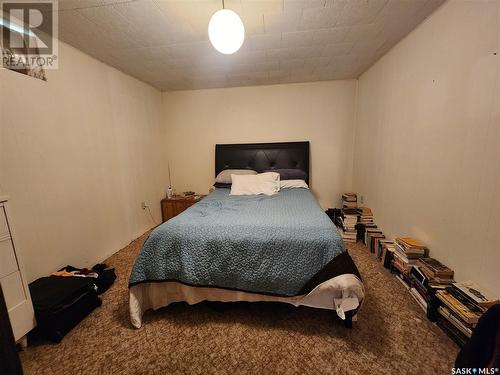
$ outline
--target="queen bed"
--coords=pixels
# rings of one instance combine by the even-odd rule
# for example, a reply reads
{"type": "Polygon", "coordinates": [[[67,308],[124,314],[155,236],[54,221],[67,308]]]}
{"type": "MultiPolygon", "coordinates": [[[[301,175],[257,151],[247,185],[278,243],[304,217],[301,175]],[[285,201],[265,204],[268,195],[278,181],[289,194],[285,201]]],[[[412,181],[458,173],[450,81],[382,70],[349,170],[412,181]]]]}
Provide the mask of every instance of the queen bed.
{"type": "MultiPolygon", "coordinates": [[[[228,187],[216,189],[201,201],[152,231],[134,265],[129,282],[131,324],[140,329],[144,312],[182,301],[193,304],[205,301],[236,302],[279,302],[333,310],[349,327],[364,298],[364,290],[358,270],[346,250],[337,229],[321,208],[308,188],[283,188],[273,195],[231,195],[228,187]]],[[[304,181],[309,183],[309,142],[290,142],[284,143],[216,145],[216,175],[227,169],[249,169],[259,172],[284,169],[304,172],[304,181]]]]}

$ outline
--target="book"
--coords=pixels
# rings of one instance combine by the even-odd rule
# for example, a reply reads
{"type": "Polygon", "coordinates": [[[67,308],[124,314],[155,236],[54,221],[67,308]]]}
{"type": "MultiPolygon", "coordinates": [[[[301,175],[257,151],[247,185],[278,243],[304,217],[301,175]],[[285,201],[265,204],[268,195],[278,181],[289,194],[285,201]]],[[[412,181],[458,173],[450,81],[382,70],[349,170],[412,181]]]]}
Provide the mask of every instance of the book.
{"type": "Polygon", "coordinates": [[[411,266],[408,262],[408,260],[403,259],[400,254],[397,251],[393,253],[392,266],[397,270],[402,273],[407,273],[409,270],[411,266]]]}
{"type": "Polygon", "coordinates": [[[360,207],[360,222],[363,223],[373,223],[373,214],[370,208],[366,207],[360,207]]]}
{"type": "Polygon", "coordinates": [[[457,300],[465,306],[470,310],[474,312],[476,312],[480,314],[484,312],[484,308],[481,307],[471,300],[465,295],[457,289],[456,289],[451,286],[446,288],[446,291],[457,300]]]}
{"type": "Polygon", "coordinates": [[[462,347],[468,342],[467,337],[445,318],[441,316],[438,316],[437,324],[455,343],[460,347],[462,347]]]}
{"type": "Polygon", "coordinates": [[[378,245],[376,253],[377,257],[382,260],[383,255],[384,251],[386,251],[387,246],[392,245],[392,240],[386,239],[381,239],[378,241],[378,245]]]}
{"type": "Polygon", "coordinates": [[[380,240],[385,238],[385,235],[382,233],[374,233],[371,235],[370,244],[370,250],[372,253],[376,253],[378,249],[378,243],[380,240]]]}
{"type": "Polygon", "coordinates": [[[392,246],[388,246],[383,254],[382,261],[383,265],[385,268],[390,269],[392,264],[393,256],[393,255],[395,251],[393,247],[392,246]]]}
{"type": "Polygon", "coordinates": [[[409,284],[401,274],[397,274],[399,275],[396,275],[396,279],[406,288],[404,289],[410,290],[410,286],[409,284]]]}
{"type": "Polygon", "coordinates": [[[425,249],[426,247],[424,244],[417,240],[413,238],[409,237],[398,237],[396,240],[400,243],[404,245],[405,247],[414,248],[420,248],[425,249]]]}
{"type": "Polygon", "coordinates": [[[355,193],[345,193],[342,195],[342,199],[345,201],[357,201],[357,194],[355,193]]]}
{"type": "Polygon", "coordinates": [[[470,309],[455,298],[446,290],[437,290],[436,293],[436,297],[448,308],[457,316],[466,323],[475,324],[478,322],[480,315],[475,312],[471,311],[470,309]]]}
{"type": "Polygon", "coordinates": [[[344,193],[342,196],[342,207],[349,208],[357,208],[357,195],[354,193],[344,193]]]}
{"type": "Polygon", "coordinates": [[[425,247],[421,247],[419,241],[411,239],[411,243],[415,243],[419,244],[419,246],[410,245],[410,239],[407,237],[399,237],[395,239],[395,244],[398,250],[405,254],[409,258],[420,258],[426,256],[429,250],[425,247]]]}
{"type": "Polygon", "coordinates": [[[439,306],[438,309],[438,313],[442,316],[453,325],[466,336],[469,338],[472,336],[472,329],[468,326],[466,325],[458,318],[448,309],[444,306],[439,306]]]}
{"type": "Polygon", "coordinates": [[[409,290],[412,297],[416,300],[418,304],[424,311],[425,312],[427,312],[427,302],[413,286],[409,290]]]}
{"type": "Polygon", "coordinates": [[[426,289],[428,284],[428,279],[426,275],[422,272],[418,266],[414,265],[413,265],[410,271],[410,275],[417,285],[419,285],[423,288],[426,289]]]}
{"type": "Polygon", "coordinates": [[[499,299],[490,292],[479,286],[470,281],[464,282],[457,282],[452,284],[452,288],[456,290],[463,295],[472,302],[477,305],[483,308],[489,308],[495,304],[499,303],[499,299]]]}
{"type": "Polygon", "coordinates": [[[454,278],[454,271],[449,268],[437,260],[433,258],[428,258],[424,257],[419,259],[420,266],[426,270],[428,274],[432,277],[438,277],[443,279],[448,278],[454,278]]]}
{"type": "Polygon", "coordinates": [[[344,242],[355,243],[357,239],[357,231],[356,227],[358,220],[359,211],[358,211],[356,202],[351,202],[354,198],[350,195],[354,193],[347,193],[343,195],[343,207],[340,211],[340,214],[338,218],[336,218],[337,225],[342,228],[341,232],[341,236],[344,242]],[[353,203],[356,204],[352,207],[346,207],[346,203],[353,203]],[[346,201],[347,198],[350,201],[346,201]]]}
{"type": "Polygon", "coordinates": [[[365,233],[364,240],[364,244],[368,246],[369,246],[370,242],[369,238],[372,233],[382,233],[382,231],[378,228],[366,228],[365,233]]]}

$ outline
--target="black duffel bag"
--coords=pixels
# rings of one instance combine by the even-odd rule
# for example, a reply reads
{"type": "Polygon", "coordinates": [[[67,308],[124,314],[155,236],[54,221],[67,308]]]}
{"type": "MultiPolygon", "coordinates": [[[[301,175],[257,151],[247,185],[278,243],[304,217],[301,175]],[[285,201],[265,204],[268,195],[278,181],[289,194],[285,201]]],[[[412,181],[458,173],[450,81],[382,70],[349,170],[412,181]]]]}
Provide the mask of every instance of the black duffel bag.
{"type": "Polygon", "coordinates": [[[94,278],[88,277],[74,277],[51,276],[47,277],[43,277],[32,282],[29,286],[37,323],[37,327],[36,331],[43,337],[54,342],[60,342],[65,335],[96,308],[102,304],[101,300],[98,296],[94,278]]]}

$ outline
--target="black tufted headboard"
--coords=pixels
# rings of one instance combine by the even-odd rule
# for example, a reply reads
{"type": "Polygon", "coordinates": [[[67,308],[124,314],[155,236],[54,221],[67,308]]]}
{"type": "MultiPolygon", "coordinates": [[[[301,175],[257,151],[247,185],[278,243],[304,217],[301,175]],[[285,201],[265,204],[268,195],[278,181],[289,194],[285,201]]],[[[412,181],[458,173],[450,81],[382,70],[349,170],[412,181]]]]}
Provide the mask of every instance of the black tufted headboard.
{"type": "Polygon", "coordinates": [[[215,147],[215,175],[225,169],[252,169],[261,172],[272,169],[299,169],[305,171],[307,175],[306,183],[309,183],[309,141],[302,142],[263,143],[245,144],[217,144],[215,147]]]}

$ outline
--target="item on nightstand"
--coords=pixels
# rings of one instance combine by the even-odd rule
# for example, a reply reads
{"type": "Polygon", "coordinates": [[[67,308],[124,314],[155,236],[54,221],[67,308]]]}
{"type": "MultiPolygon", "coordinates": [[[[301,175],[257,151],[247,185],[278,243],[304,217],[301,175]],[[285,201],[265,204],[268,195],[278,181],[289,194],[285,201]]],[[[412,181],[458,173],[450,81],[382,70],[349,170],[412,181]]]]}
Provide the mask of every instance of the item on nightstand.
{"type": "Polygon", "coordinates": [[[174,195],[174,190],[173,192],[171,178],[170,164],[168,162],[168,173],[169,185],[167,189],[167,193],[166,195],[167,199],[171,199],[174,195]]]}
{"type": "Polygon", "coordinates": [[[169,186],[167,190],[167,195],[166,193],[167,199],[171,199],[173,196],[173,189],[169,186]]]}

